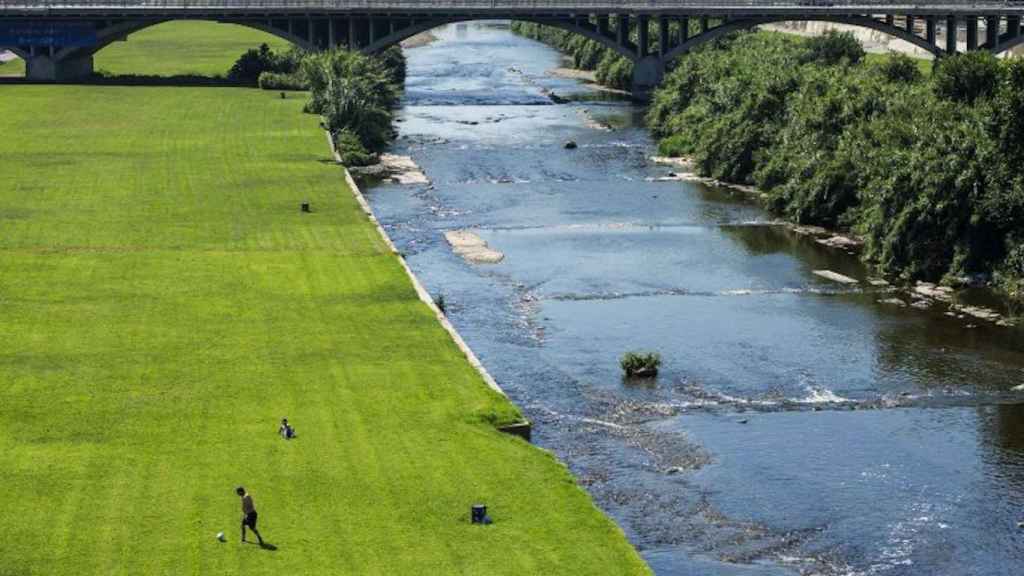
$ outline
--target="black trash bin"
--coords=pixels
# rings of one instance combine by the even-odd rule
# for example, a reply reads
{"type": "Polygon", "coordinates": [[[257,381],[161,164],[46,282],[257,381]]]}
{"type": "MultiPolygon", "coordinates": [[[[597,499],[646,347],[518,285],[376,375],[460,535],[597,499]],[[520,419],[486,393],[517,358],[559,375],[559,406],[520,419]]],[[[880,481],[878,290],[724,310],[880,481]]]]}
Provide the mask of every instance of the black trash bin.
{"type": "Polygon", "coordinates": [[[474,504],[471,508],[471,523],[476,524],[483,524],[486,517],[487,507],[482,504],[474,504]]]}

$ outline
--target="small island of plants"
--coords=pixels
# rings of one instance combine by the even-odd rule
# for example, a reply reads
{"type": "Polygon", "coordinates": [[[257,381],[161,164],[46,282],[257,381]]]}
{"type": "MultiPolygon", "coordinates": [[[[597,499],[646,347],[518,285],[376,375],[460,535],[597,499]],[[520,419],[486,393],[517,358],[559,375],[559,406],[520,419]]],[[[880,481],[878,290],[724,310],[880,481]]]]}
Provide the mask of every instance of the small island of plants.
{"type": "Polygon", "coordinates": [[[661,364],[661,359],[660,354],[651,352],[627,352],[620,360],[620,366],[627,377],[636,378],[655,377],[661,364]]]}

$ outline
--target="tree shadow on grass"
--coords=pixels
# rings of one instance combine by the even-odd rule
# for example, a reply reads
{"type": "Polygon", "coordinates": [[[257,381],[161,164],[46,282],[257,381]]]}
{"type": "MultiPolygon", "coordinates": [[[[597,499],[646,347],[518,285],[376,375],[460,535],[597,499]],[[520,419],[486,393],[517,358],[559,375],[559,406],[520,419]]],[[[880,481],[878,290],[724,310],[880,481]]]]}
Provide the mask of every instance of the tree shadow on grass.
{"type": "Polygon", "coordinates": [[[197,87],[255,87],[255,85],[228,79],[223,77],[187,74],[166,76],[154,75],[122,74],[112,74],[101,72],[79,82],[83,84],[115,85],[120,86],[174,86],[197,87]]]}
{"type": "Polygon", "coordinates": [[[185,87],[239,87],[254,88],[254,85],[239,82],[219,77],[184,75],[171,76],[141,75],[97,75],[87,78],[59,82],[35,80],[23,77],[0,77],[0,85],[13,84],[33,84],[52,85],[56,84],[81,85],[130,86],[162,86],[185,87]]]}

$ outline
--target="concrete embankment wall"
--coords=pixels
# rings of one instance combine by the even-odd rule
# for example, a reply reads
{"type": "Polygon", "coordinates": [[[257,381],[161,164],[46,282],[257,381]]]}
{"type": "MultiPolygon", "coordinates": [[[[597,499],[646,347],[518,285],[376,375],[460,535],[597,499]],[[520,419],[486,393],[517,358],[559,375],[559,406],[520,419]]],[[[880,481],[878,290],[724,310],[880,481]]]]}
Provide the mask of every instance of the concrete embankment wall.
{"type": "MultiPolygon", "coordinates": [[[[375,216],[359,187],[347,169],[344,172],[346,181],[356,200],[390,250],[395,254],[406,273],[420,300],[432,310],[438,321],[448,333],[456,345],[490,388],[507,397],[507,395],[477,357],[445,315],[438,307],[434,300],[413,272],[375,216]]],[[[500,427],[502,431],[519,436],[529,441],[532,433],[532,423],[524,421],[500,427]]],[[[340,157],[329,134],[325,132],[335,160],[341,165],[340,157]]]]}

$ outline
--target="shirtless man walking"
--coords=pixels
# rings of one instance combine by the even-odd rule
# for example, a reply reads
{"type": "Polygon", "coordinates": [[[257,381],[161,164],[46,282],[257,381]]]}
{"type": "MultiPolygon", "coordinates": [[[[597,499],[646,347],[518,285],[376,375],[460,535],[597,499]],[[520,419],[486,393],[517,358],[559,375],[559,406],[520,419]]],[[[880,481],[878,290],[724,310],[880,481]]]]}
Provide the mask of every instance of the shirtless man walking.
{"type": "Polygon", "coordinates": [[[241,499],[241,505],[243,514],[241,522],[241,541],[246,543],[246,526],[257,536],[260,545],[264,544],[261,536],[257,530],[257,520],[258,516],[252,498],[243,487],[239,486],[236,490],[241,499]]]}

